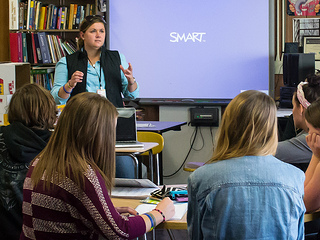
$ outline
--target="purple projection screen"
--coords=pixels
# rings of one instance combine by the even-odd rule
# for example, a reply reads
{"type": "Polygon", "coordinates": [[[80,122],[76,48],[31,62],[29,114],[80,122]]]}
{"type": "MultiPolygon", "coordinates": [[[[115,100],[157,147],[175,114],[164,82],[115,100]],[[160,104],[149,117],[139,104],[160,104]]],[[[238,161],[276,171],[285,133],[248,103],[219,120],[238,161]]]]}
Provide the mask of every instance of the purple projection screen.
{"type": "Polygon", "coordinates": [[[204,0],[200,1],[188,0],[109,0],[109,49],[117,50],[125,55],[127,61],[132,64],[134,75],[140,86],[140,98],[183,98],[206,99],[228,99],[232,98],[242,91],[251,89],[268,91],[269,85],[269,0],[248,0],[241,2],[233,0],[223,1],[204,0]]]}

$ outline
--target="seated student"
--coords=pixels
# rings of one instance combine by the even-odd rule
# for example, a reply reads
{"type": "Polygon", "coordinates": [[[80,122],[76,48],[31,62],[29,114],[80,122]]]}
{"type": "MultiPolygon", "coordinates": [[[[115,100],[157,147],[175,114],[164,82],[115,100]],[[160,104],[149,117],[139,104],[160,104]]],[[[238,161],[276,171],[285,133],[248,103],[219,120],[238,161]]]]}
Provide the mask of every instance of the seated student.
{"type": "Polygon", "coordinates": [[[112,189],[115,172],[115,132],[117,113],[116,109],[109,100],[95,93],[85,92],[77,95],[70,99],[60,116],[54,132],[47,146],[31,164],[24,183],[23,196],[23,223],[21,239],[98,239],[102,238],[113,239],[131,239],[142,235],[160,223],[171,218],[174,214],[174,205],[170,199],[166,198],[157,205],[155,210],[139,216],[123,216],[119,213],[129,213],[133,215],[137,215],[136,211],[130,208],[114,208],[109,195],[112,189]]]}
{"type": "Polygon", "coordinates": [[[8,118],[10,125],[0,127],[0,220],[0,229],[1,239],[19,239],[22,225],[22,197],[23,183],[27,173],[29,164],[43,149],[46,145],[51,135],[51,129],[53,129],[56,118],[56,105],[54,100],[49,91],[38,85],[34,84],[28,84],[23,86],[14,93],[10,102],[8,110],[8,118]]]}
{"type": "Polygon", "coordinates": [[[316,74],[307,77],[306,82],[302,82],[298,85],[296,93],[294,93],[292,100],[293,108],[292,113],[295,127],[303,130],[292,138],[278,143],[277,151],[275,157],[283,161],[294,165],[305,171],[311,159],[312,154],[311,150],[307,144],[305,139],[308,133],[308,129],[306,125],[304,115],[306,110],[308,106],[320,96],[320,74],[316,74]]]}
{"type": "Polygon", "coordinates": [[[303,190],[304,174],[300,169],[279,160],[272,156],[276,152],[277,142],[277,124],[276,107],[272,98],[259,91],[249,90],[238,95],[228,105],[222,118],[212,159],[189,176],[188,183],[188,193],[189,197],[187,221],[188,225],[188,231],[190,239],[298,239],[304,239],[304,217],[305,209],[303,201],[303,190]]]}
{"type": "Polygon", "coordinates": [[[309,132],[308,136],[306,138],[307,143],[310,147],[313,153],[312,156],[311,161],[305,174],[306,177],[305,182],[305,190],[304,201],[306,208],[307,212],[311,212],[320,209],[320,189],[319,185],[320,179],[320,98],[310,105],[307,109],[305,114],[306,122],[309,132]]]}

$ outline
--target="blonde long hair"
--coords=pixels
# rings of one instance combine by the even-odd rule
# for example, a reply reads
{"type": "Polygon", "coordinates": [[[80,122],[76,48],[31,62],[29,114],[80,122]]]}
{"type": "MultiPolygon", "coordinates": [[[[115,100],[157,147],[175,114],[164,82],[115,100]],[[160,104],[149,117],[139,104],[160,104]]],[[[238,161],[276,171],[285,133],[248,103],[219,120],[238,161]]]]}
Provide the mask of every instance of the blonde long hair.
{"type": "Polygon", "coordinates": [[[55,184],[67,177],[71,177],[78,186],[84,188],[84,174],[88,169],[88,165],[100,172],[105,181],[108,190],[111,190],[115,173],[115,131],[117,115],[118,115],[116,108],[106,98],[102,97],[95,93],[84,92],[77,95],[70,99],[60,116],[55,130],[45,149],[40,154],[39,160],[33,171],[31,178],[34,185],[38,184],[43,176],[45,182],[44,187],[50,189],[50,182],[52,179],[55,184]]]}
{"type": "Polygon", "coordinates": [[[220,160],[224,160],[237,157],[252,155],[264,155],[275,154],[278,142],[277,127],[276,105],[273,99],[267,95],[261,92],[253,90],[249,90],[241,93],[232,100],[227,107],[223,115],[216,142],[216,147],[214,151],[213,156],[208,162],[209,163],[220,160]]]}

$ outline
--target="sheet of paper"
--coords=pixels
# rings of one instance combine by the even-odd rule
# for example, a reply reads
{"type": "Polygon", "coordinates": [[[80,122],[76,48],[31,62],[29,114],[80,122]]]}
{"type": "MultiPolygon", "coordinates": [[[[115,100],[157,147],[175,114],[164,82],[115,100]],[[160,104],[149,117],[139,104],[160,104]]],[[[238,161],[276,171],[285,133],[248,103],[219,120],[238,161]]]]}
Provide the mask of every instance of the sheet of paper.
{"type": "Polygon", "coordinates": [[[131,198],[135,198],[142,199],[147,197],[150,196],[150,193],[158,189],[159,188],[141,188],[123,187],[116,187],[112,190],[111,195],[113,197],[120,197],[131,198]]]}
{"type": "MultiPolygon", "coordinates": [[[[175,215],[169,220],[179,220],[183,217],[187,210],[188,204],[189,203],[174,203],[175,209],[175,215]]],[[[155,208],[157,206],[153,204],[141,204],[137,206],[135,210],[141,215],[141,214],[149,212],[155,208]]]]}
{"type": "Polygon", "coordinates": [[[148,179],[133,179],[119,178],[115,178],[115,187],[127,187],[144,188],[157,188],[157,185],[152,182],[148,179]]]}

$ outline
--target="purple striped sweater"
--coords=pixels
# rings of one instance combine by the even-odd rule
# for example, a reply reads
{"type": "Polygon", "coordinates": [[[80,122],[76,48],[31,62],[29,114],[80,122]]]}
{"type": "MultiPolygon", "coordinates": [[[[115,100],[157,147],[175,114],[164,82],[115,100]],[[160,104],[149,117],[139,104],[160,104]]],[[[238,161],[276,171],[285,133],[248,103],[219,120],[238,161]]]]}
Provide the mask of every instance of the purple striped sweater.
{"type": "Polygon", "coordinates": [[[20,239],[57,239],[61,240],[66,239],[101,239],[101,237],[108,239],[131,239],[143,235],[146,227],[143,218],[139,216],[129,217],[120,215],[115,208],[112,203],[102,177],[99,173],[90,167],[85,174],[85,189],[84,191],[79,187],[69,178],[54,186],[50,191],[44,190],[42,181],[35,187],[32,186],[30,177],[37,161],[35,161],[28,171],[24,184],[23,191],[23,222],[22,231],[20,239]]]}

